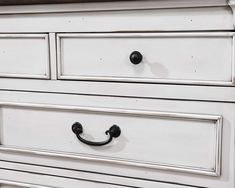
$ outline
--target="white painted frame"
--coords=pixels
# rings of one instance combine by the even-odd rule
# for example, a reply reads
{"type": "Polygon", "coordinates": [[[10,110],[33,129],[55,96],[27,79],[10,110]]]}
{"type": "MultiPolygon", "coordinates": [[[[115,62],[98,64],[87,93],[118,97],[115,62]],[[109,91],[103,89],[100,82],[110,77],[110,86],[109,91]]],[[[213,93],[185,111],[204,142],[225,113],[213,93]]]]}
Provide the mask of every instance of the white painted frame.
{"type": "Polygon", "coordinates": [[[135,110],[124,109],[106,108],[101,108],[81,106],[71,106],[53,105],[37,104],[15,103],[8,103],[2,102],[0,105],[1,107],[5,106],[12,107],[22,107],[44,109],[70,111],[96,112],[124,114],[126,115],[147,116],[152,117],[156,116],[161,117],[178,118],[191,119],[205,121],[215,121],[215,142],[214,149],[215,147],[214,160],[214,167],[211,169],[197,168],[199,167],[183,166],[170,164],[154,163],[145,163],[141,161],[128,160],[111,158],[107,157],[101,157],[83,154],[77,154],[61,152],[40,150],[36,150],[27,148],[20,148],[5,146],[0,144],[0,152],[3,151],[38,155],[50,157],[68,158],[69,159],[85,160],[97,162],[113,163],[115,164],[131,166],[149,168],[161,170],[165,170],[198,174],[210,176],[221,176],[221,167],[222,145],[222,116],[218,115],[195,114],[179,113],[165,112],[157,111],[135,110]]]}
{"type": "Polygon", "coordinates": [[[0,73],[0,79],[1,77],[10,78],[24,78],[41,79],[50,79],[50,49],[49,38],[48,34],[0,34],[0,39],[3,38],[37,38],[41,38],[45,39],[46,44],[47,42],[46,49],[47,53],[47,57],[46,68],[45,66],[46,73],[45,75],[41,75],[25,74],[8,74],[0,73]]]}
{"type": "MultiPolygon", "coordinates": [[[[8,172],[8,174],[14,173],[15,168],[21,175],[26,172],[31,172],[35,174],[33,175],[42,174],[48,176],[51,178],[54,176],[59,179],[64,177],[68,178],[65,180],[73,179],[77,179],[83,181],[94,182],[98,182],[104,185],[108,184],[112,184],[120,186],[125,187],[133,187],[164,188],[170,188],[168,187],[175,188],[192,188],[193,184],[189,183],[185,184],[180,184],[175,186],[174,183],[168,182],[151,181],[140,179],[135,179],[128,177],[113,176],[113,175],[95,173],[80,171],[76,171],[68,169],[59,169],[50,167],[38,166],[33,166],[29,164],[12,163],[4,161],[0,161],[0,165],[4,170],[0,170],[0,176],[2,175],[1,173],[8,172]]],[[[0,184],[6,185],[15,185],[12,183],[23,183],[19,177],[8,181],[9,180],[2,177],[0,179],[0,184]]],[[[29,188],[34,188],[32,187],[36,182],[30,177],[30,182],[24,180],[25,184],[24,188],[28,185],[33,185],[29,188]]],[[[55,187],[55,181],[56,181],[56,185],[60,185],[59,181],[53,180],[46,183],[51,183],[45,186],[51,186],[55,187]]],[[[43,179],[43,175],[38,175],[39,179],[43,179]]],[[[42,186],[38,181],[36,184],[42,186]]],[[[42,183],[46,182],[44,179],[42,183]]],[[[63,185],[59,187],[64,187],[63,185]]],[[[81,187],[85,186],[80,185],[81,187]]]]}
{"type": "Polygon", "coordinates": [[[31,5],[18,5],[4,6],[0,7],[0,14],[17,14],[34,13],[32,14],[39,13],[46,13],[51,12],[49,13],[62,12],[73,12],[96,11],[110,11],[129,10],[133,10],[154,9],[175,8],[179,8],[202,7],[219,7],[228,6],[227,0],[196,0],[198,1],[192,0],[173,0],[175,1],[169,0],[145,0],[141,1],[136,1],[132,2],[128,1],[114,2],[103,2],[95,3],[97,2],[87,3],[73,3],[61,4],[31,5]]]}
{"type": "Polygon", "coordinates": [[[17,164],[15,163],[11,164],[8,162],[1,162],[0,160],[0,164],[11,168],[9,169],[0,169],[0,177],[1,175],[0,183],[4,186],[0,188],[6,187],[3,185],[10,186],[18,186],[24,188],[65,188],[72,187],[70,188],[78,187],[91,188],[89,187],[95,188],[93,187],[99,188],[103,187],[108,188],[120,188],[135,187],[162,188],[187,188],[198,187],[190,184],[180,184],[182,183],[177,184],[169,182],[154,181],[150,181],[141,179],[135,179],[127,177],[121,177],[104,174],[98,174],[83,172],[57,169],[53,168],[43,167],[37,167],[33,166],[29,167],[31,165],[17,164]],[[10,170],[15,164],[20,170],[10,170]],[[70,178],[66,177],[66,173],[73,174],[70,178]],[[32,168],[33,173],[29,173],[32,168]],[[55,174],[53,177],[53,173],[55,174]]]}
{"type": "Polygon", "coordinates": [[[233,32],[177,32],[173,33],[162,32],[158,33],[64,33],[57,33],[56,37],[57,49],[56,48],[57,54],[57,76],[59,80],[72,80],[95,81],[107,81],[126,82],[149,83],[160,83],[181,84],[204,85],[217,85],[234,86],[235,84],[235,33],[233,32]],[[161,79],[139,78],[129,78],[119,77],[85,76],[67,76],[63,75],[62,63],[61,58],[61,38],[100,38],[98,37],[106,38],[118,37],[127,38],[136,37],[140,38],[157,37],[210,37],[232,37],[232,60],[231,81],[214,81],[192,80],[187,80],[165,79],[161,79]]]}

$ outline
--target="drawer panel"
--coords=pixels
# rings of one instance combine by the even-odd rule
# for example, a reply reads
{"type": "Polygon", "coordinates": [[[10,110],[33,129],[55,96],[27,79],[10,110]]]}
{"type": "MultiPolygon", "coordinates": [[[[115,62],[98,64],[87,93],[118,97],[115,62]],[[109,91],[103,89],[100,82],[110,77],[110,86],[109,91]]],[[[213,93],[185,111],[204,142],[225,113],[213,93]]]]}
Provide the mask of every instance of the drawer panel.
{"type": "Polygon", "coordinates": [[[1,140],[2,148],[15,148],[24,151],[40,151],[44,154],[80,159],[90,160],[110,163],[131,166],[195,173],[213,176],[220,176],[220,161],[221,151],[220,147],[222,128],[222,116],[216,115],[175,113],[154,111],[122,109],[109,109],[86,107],[55,107],[47,107],[8,106],[1,106],[2,125],[1,123],[2,136],[1,140]],[[110,143],[104,146],[89,146],[80,142],[72,131],[71,128],[75,121],[82,124],[84,131],[81,135],[85,140],[97,141],[106,140],[108,136],[104,133],[114,124],[118,125],[121,130],[121,135],[110,143]]]}
{"type": "Polygon", "coordinates": [[[0,77],[11,77],[34,78],[38,78],[45,79],[49,78],[49,51],[48,34],[0,34],[0,77]]]}
{"type": "Polygon", "coordinates": [[[133,82],[173,83],[194,84],[210,84],[229,85],[233,84],[233,33],[227,32],[196,32],[194,33],[122,33],[76,34],[57,34],[57,41],[58,69],[59,79],[84,80],[118,81],[133,82]],[[143,58],[139,64],[133,64],[130,60],[130,55],[133,51],[137,51],[141,53],[143,58]]]}
{"type": "MultiPolygon", "coordinates": [[[[27,171],[20,171],[6,170],[0,169],[0,179],[1,177],[0,183],[3,183],[3,186],[0,186],[2,188],[47,188],[51,187],[56,188],[54,187],[61,188],[75,188],[79,187],[90,188],[125,188],[136,187],[163,188],[195,188],[195,186],[177,185],[169,183],[157,182],[150,182],[143,180],[136,180],[128,178],[123,178],[127,181],[134,182],[132,186],[130,182],[129,185],[123,184],[120,182],[116,183],[108,182],[104,182],[109,178],[113,178],[107,175],[103,175],[102,179],[97,180],[99,181],[94,181],[86,179],[80,177],[70,178],[69,177],[46,174],[42,173],[43,172],[35,173],[27,171]],[[137,186],[134,185],[137,184],[137,186]]],[[[61,174],[66,173],[62,171],[64,170],[59,170],[61,174]]],[[[93,177],[97,175],[93,173],[93,177]]],[[[52,169],[48,168],[49,172],[52,169]]]]}

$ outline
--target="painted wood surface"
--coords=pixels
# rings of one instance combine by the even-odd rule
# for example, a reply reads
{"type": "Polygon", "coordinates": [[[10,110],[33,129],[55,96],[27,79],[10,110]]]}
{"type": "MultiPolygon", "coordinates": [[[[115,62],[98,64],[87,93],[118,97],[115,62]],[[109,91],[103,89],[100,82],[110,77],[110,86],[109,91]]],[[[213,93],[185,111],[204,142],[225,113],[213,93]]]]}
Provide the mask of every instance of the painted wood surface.
{"type": "Polygon", "coordinates": [[[21,5],[38,4],[46,4],[63,3],[85,3],[96,2],[94,3],[101,2],[106,2],[123,1],[139,1],[137,0],[23,0],[19,1],[15,0],[1,0],[0,3],[0,5],[21,5]]]}
{"type": "MultiPolygon", "coordinates": [[[[75,188],[79,186],[93,188],[105,188],[103,187],[112,188],[127,188],[127,186],[123,185],[124,186],[117,184],[115,185],[107,183],[97,182],[93,182],[88,180],[72,179],[65,179],[67,178],[49,176],[45,174],[41,174],[41,176],[38,174],[30,174],[26,172],[21,172],[19,171],[17,172],[5,170],[0,170],[1,173],[5,173],[1,176],[0,177],[3,178],[3,182],[8,182],[11,184],[5,185],[0,185],[1,188],[56,188],[54,187],[61,188],[75,188]],[[8,176],[17,176],[10,181],[8,180],[8,176]],[[22,179],[24,179],[24,183],[20,183],[22,179]]],[[[181,188],[181,186],[175,186],[177,187],[172,186],[172,188],[181,188]]],[[[163,184],[161,188],[166,188],[166,186],[168,186],[163,184]]],[[[182,188],[187,188],[189,188],[183,186],[182,188]]]]}
{"type": "Polygon", "coordinates": [[[0,7],[0,11],[2,15],[0,18],[1,27],[0,32],[5,33],[18,32],[22,33],[39,32],[117,32],[124,31],[122,32],[153,31],[209,31],[232,30],[234,29],[233,20],[233,15],[230,7],[225,7],[185,8],[181,9],[177,8],[173,9],[154,9],[134,10],[126,11],[120,8],[116,11],[101,11],[94,8],[97,11],[91,11],[90,8],[84,7],[73,8],[77,6],[71,6],[69,10],[75,8],[70,14],[67,8],[61,12],[55,12],[60,7],[62,8],[65,6],[59,6],[59,7],[47,12],[46,13],[41,10],[44,8],[39,8],[38,13],[42,12],[43,14],[32,13],[32,7],[27,10],[15,11],[17,15],[21,12],[23,13],[18,16],[11,16],[8,9],[0,7]],[[10,14],[8,17],[3,15],[10,14]]]}
{"type": "MultiPolygon", "coordinates": [[[[122,185],[119,183],[113,184],[106,182],[102,182],[102,179],[98,181],[93,181],[93,182],[85,179],[73,178],[69,179],[64,177],[52,176],[44,174],[42,175],[18,171],[0,170],[1,174],[0,175],[1,178],[4,178],[4,180],[0,180],[0,182],[8,182],[12,185],[10,186],[5,188],[56,188],[54,187],[61,188],[74,188],[82,186],[82,187],[93,188],[124,188],[131,187],[133,186],[122,185]],[[9,181],[9,176],[12,176],[14,180],[13,181],[9,181]],[[21,179],[25,179],[25,183],[21,183],[21,179]]],[[[151,183],[153,184],[147,187],[152,188],[192,188],[191,186],[181,185],[177,185],[168,183],[158,182],[154,182],[156,183],[151,183]]],[[[147,182],[145,181],[143,180],[143,182],[147,182]]]]}
{"type": "MultiPolygon", "coordinates": [[[[97,97],[77,95],[67,95],[31,93],[19,95],[19,92],[15,92],[16,95],[11,97],[7,94],[4,98],[2,95],[2,100],[10,101],[14,102],[12,104],[6,103],[1,105],[17,105],[18,102],[25,103],[28,108],[32,107],[34,103],[40,102],[42,105],[35,105],[41,108],[42,110],[47,107],[52,108],[51,112],[58,108],[64,109],[68,105],[71,112],[75,110],[80,106],[80,110],[85,108],[89,104],[97,108],[100,108],[111,113],[113,108],[118,109],[123,109],[147,111],[158,111],[175,113],[204,114],[219,115],[223,116],[223,120],[222,155],[222,160],[221,177],[217,178],[199,175],[187,173],[178,173],[172,169],[159,170],[150,168],[144,168],[132,165],[116,165],[111,161],[101,162],[86,156],[76,156],[72,157],[71,154],[67,154],[50,151],[39,150],[30,152],[30,148],[23,149],[19,148],[13,149],[15,148],[2,147],[1,154],[2,160],[15,161],[34,164],[42,164],[48,166],[52,166],[96,172],[103,172],[103,173],[123,176],[140,178],[144,176],[148,179],[166,181],[178,183],[183,183],[190,185],[195,185],[207,187],[217,188],[224,186],[233,188],[234,172],[233,166],[234,162],[234,156],[232,151],[234,147],[234,129],[233,125],[234,117],[234,104],[224,103],[185,101],[157,100],[115,97],[116,98],[106,97],[97,97]],[[229,181],[219,181],[224,177],[229,181]],[[55,103],[55,106],[50,106],[55,103]]],[[[106,138],[103,134],[103,128],[102,131],[93,130],[95,134],[88,132],[94,139],[101,139],[106,138]]],[[[99,126],[109,127],[111,124],[99,124],[99,126]]],[[[25,104],[18,104],[19,107],[25,104]]],[[[68,129],[70,130],[71,126],[69,124],[68,129]]],[[[31,122],[33,124],[38,122],[31,122]]],[[[13,94],[14,92],[8,92],[13,94]]],[[[55,140],[57,141],[57,136],[55,140]]]]}
{"type": "MultiPolygon", "coordinates": [[[[100,10],[98,11],[111,10],[135,10],[152,9],[181,8],[204,7],[224,7],[222,8],[228,7],[233,4],[232,0],[229,1],[225,0],[186,0],[188,1],[182,0],[163,0],[165,1],[159,0],[119,0],[121,1],[115,0],[104,0],[102,3],[101,0],[92,0],[95,2],[83,3],[76,3],[54,4],[40,4],[34,5],[27,4],[27,6],[11,5],[0,6],[0,14],[6,13],[7,14],[11,14],[16,13],[20,14],[24,13],[53,12],[74,12],[87,10],[91,11],[100,10]]],[[[78,0],[76,2],[80,2],[86,0],[78,0]]],[[[61,1],[59,0],[53,0],[49,2],[57,1],[61,1]]],[[[23,1],[15,1],[19,3],[23,1]]],[[[11,1],[5,1],[6,3],[11,1]]],[[[70,0],[66,0],[64,1],[68,1],[70,0]]],[[[14,1],[16,0],[11,0],[14,1]]],[[[38,0],[33,0],[36,1],[38,0]]],[[[71,1],[76,1],[72,0],[71,1]]]]}
{"type": "MultiPolygon", "coordinates": [[[[109,96],[118,97],[138,98],[138,97],[150,99],[177,99],[186,100],[220,102],[226,102],[231,103],[235,102],[235,87],[217,87],[217,85],[213,86],[190,85],[168,84],[161,84],[131,83],[105,82],[99,83],[101,82],[81,81],[66,81],[56,80],[50,81],[46,80],[16,79],[12,79],[2,78],[0,81],[0,86],[4,91],[0,92],[0,96],[5,97],[7,95],[13,100],[12,96],[18,96],[13,92],[7,92],[16,90],[21,91],[17,94],[20,96],[25,92],[35,91],[41,93],[51,93],[70,94],[74,95],[79,94],[111,97],[109,96]]],[[[22,99],[18,98],[19,102],[22,99]]]]}
{"type": "Polygon", "coordinates": [[[49,54],[48,39],[47,35],[41,34],[0,34],[0,77],[12,77],[35,78],[40,78],[45,79],[49,78],[49,54]]]}
{"type": "Polygon", "coordinates": [[[137,82],[172,83],[203,84],[217,83],[222,84],[233,83],[233,33],[143,33],[113,34],[110,33],[106,34],[58,34],[57,47],[58,73],[59,79],[74,80],[114,81],[137,82]],[[130,62],[129,56],[134,51],[138,51],[143,55],[143,59],[137,66],[130,62]]]}
{"type": "Polygon", "coordinates": [[[128,187],[173,188],[200,187],[217,188],[234,188],[234,141],[235,101],[233,84],[234,80],[234,41],[233,37],[234,23],[234,1],[218,0],[187,0],[164,1],[133,1],[66,4],[54,5],[0,6],[0,74],[2,70],[0,81],[0,142],[0,183],[6,188],[33,187],[38,188],[52,187],[71,188],[80,186],[85,187],[128,187]],[[108,147],[94,148],[80,144],[71,130],[71,125],[76,121],[81,121],[84,126],[84,138],[95,140],[102,140],[106,138],[103,132],[116,122],[122,129],[122,136],[114,140],[108,147]],[[140,50],[144,52],[144,63],[134,68],[126,61],[131,50],[140,50]],[[148,58],[153,62],[158,62],[160,57],[160,66],[151,69],[151,63],[146,66],[148,58]],[[102,58],[102,70],[96,64],[98,58],[102,58]],[[169,74],[161,76],[164,67],[169,74]],[[2,52],[9,52],[6,57],[2,52]],[[177,65],[168,62],[179,62],[177,65]],[[107,52],[112,58],[106,57],[107,52]],[[126,62],[120,66],[119,62],[126,62]]]}
{"type": "MultiPolygon", "coordinates": [[[[162,187],[168,186],[174,188],[183,188],[187,187],[189,188],[193,185],[187,186],[183,184],[179,184],[175,185],[175,184],[161,182],[155,181],[149,181],[141,179],[135,179],[126,177],[114,176],[106,174],[96,174],[98,173],[76,171],[67,169],[50,168],[43,166],[35,166],[24,164],[20,164],[8,162],[4,162],[0,161],[0,165],[5,168],[9,169],[13,169],[17,168],[20,171],[26,172],[29,171],[36,174],[41,174],[49,176],[66,177],[68,177],[68,179],[80,180],[96,182],[100,182],[100,185],[107,186],[110,184],[115,185],[126,185],[123,187],[144,187],[148,186],[150,188],[162,187]]],[[[27,185],[27,183],[23,183],[17,182],[12,181],[0,180],[0,184],[1,183],[5,185],[12,185],[21,187],[40,188],[46,188],[48,187],[32,185],[27,185]]],[[[53,185],[55,183],[53,182],[49,182],[49,185],[53,185]]],[[[78,180],[76,184],[81,185],[78,180]]]]}
{"type": "Polygon", "coordinates": [[[39,109],[6,107],[3,106],[1,110],[2,122],[2,137],[1,142],[3,146],[33,150],[37,150],[54,151],[59,153],[63,152],[75,157],[75,155],[96,160],[107,162],[138,166],[142,166],[148,168],[165,169],[218,176],[220,175],[220,161],[221,151],[220,147],[222,132],[222,117],[193,114],[177,114],[146,111],[138,111],[111,109],[106,110],[85,108],[77,111],[69,112],[58,110],[39,109]],[[84,126],[84,133],[83,137],[87,140],[98,141],[107,139],[104,133],[107,130],[114,124],[120,126],[122,134],[120,138],[114,139],[114,142],[104,147],[90,147],[79,142],[71,130],[72,124],[78,121],[84,126]],[[57,131],[53,133],[55,127],[57,131]],[[39,133],[43,133],[43,137],[39,133]],[[141,151],[142,155],[138,155],[141,151]],[[139,133],[142,133],[141,138],[139,133]]]}
{"type": "Polygon", "coordinates": [[[12,185],[0,185],[1,188],[27,188],[25,187],[18,186],[12,185]]]}

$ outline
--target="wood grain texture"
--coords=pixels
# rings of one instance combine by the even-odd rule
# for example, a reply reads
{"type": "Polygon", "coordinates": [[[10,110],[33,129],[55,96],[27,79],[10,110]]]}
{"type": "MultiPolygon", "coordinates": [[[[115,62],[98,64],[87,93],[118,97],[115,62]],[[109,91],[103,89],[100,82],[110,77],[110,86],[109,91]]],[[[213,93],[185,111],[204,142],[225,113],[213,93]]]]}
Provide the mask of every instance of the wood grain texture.
{"type": "Polygon", "coordinates": [[[100,2],[105,2],[122,1],[140,1],[138,0],[0,0],[0,6],[7,5],[22,5],[39,4],[50,4],[67,3],[83,3],[100,2]]]}

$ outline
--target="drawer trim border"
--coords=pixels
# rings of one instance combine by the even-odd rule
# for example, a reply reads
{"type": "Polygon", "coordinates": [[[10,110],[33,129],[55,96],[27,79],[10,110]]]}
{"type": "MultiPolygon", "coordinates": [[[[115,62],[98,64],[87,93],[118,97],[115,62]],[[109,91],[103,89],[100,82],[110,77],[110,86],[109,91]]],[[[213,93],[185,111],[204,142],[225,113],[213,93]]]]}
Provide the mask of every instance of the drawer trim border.
{"type": "Polygon", "coordinates": [[[165,117],[176,118],[195,119],[205,121],[215,121],[215,135],[216,139],[214,149],[214,166],[212,169],[198,168],[200,167],[185,166],[168,164],[160,163],[144,163],[141,161],[128,160],[111,158],[109,157],[95,156],[83,154],[77,154],[64,152],[52,151],[36,149],[22,148],[5,146],[0,143],[0,152],[6,152],[23,153],[28,154],[39,155],[49,157],[57,157],[91,161],[98,162],[104,162],[123,165],[138,167],[148,168],[162,170],[167,170],[179,172],[185,172],[194,174],[198,174],[212,176],[221,176],[221,167],[222,145],[222,116],[218,115],[194,114],[181,113],[167,112],[157,111],[135,110],[129,109],[92,107],[82,106],[73,106],[51,105],[38,104],[16,103],[11,103],[3,102],[5,103],[0,103],[0,107],[19,107],[56,110],[71,111],[75,111],[96,112],[125,114],[151,116],[165,117]]]}

